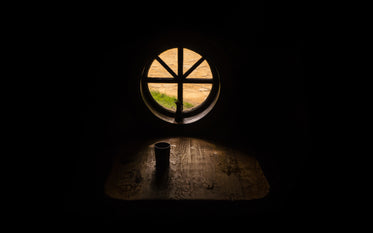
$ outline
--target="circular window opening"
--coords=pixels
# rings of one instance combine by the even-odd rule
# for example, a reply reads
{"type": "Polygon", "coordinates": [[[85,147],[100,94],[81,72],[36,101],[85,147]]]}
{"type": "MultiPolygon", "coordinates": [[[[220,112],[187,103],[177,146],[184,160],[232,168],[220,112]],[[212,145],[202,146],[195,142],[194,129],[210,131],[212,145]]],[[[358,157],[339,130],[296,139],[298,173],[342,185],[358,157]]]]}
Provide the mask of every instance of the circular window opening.
{"type": "Polygon", "coordinates": [[[212,110],[218,98],[220,90],[220,82],[217,70],[210,60],[204,56],[196,52],[186,48],[179,47],[169,49],[159,54],[146,65],[143,72],[141,80],[141,92],[143,99],[147,106],[155,115],[161,119],[171,123],[182,124],[188,124],[199,120],[212,110]]]}

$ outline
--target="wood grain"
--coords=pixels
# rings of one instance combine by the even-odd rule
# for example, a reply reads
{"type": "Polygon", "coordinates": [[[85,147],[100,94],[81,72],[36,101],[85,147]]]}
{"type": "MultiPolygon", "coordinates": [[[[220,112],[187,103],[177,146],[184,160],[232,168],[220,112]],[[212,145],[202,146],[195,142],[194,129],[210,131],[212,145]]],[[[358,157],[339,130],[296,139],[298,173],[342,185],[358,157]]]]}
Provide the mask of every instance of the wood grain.
{"type": "Polygon", "coordinates": [[[246,154],[236,150],[196,138],[174,137],[148,141],[136,146],[133,144],[125,146],[119,149],[113,161],[113,165],[105,186],[105,192],[110,198],[125,200],[147,200],[151,199],[174,200],[249,200],[262,198],[268,194],[269,190],[269,185],[264,175],[258,162],[254,156],[246,154]],[[165,141],[171,143],[170,165],[168,169],[162,170],[156,170],[155,165],[154,144],[160,141],[165,141]]]}

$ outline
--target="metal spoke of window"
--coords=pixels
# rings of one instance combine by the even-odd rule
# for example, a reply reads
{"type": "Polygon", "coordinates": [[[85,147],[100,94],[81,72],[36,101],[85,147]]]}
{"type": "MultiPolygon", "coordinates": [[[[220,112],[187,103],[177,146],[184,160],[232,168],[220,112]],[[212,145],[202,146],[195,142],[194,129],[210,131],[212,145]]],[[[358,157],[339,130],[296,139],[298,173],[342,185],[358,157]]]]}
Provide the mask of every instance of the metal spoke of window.
{"type": "Polygon", "coordinates": [[[196,69],[205,59],[204,57],[200,58],[188,71],[183,74],[183,47],[178,47],[178,72],[176,75],[173,71],[158,55],[156,59],[174,78],[147,78],[145,82],[154,83],[177,83],[178,85],[177,97],[176,108],[177,106],[175,120],[179,123],[182,119],[183,103],[183,83],[213,83],[213,79],[196,78],[190,79],[185,78],[196,69]]]}
{"type": "MultiPolygon", "coordinates": [[[[163,112],[167,115],[172,116],[176,123],[183,123],[184,116],[193,116],[193,112],[196,114],[200,113],[204,108],[208,108],[211,103],[215,104],[220,89],[220,85],[215,74],[211,69],[210,65],[207,62],[205,57],[191,50],[186,49],[190,56],[191,53],[195,54],[197,58],[189,59],[187,64],[184,64],[184,56],[189,56],[184,54],[185,48],[181,47],[177,47],[172,51],[173,56],[177,57],[177,64],[176,60],[170,64],[168,58],[162,57],[162,53],[154,58],[158,63],[158,69],[162,66],[165,70],[165,72],[150,76],[147,72],[143,77],[143,81],[149,89],[148,84],[157,85],[166,85],[177,84],[177,91],[175,90],[177,95],[175,103],[176,105],[176,110],[173,114],[168,112],[171,110],[164,109],[164,111],[161,104],[160,107],[153,106],[159,111],[163,112]],[[185,101],[184,84],[190,85],[194,84],[199,85],[208,84],[212,85],[209,93],[205,100],[195,108],[188,107],[187,112],[183,110],[185,101]],[[211,75],[201,77],[199,72],[194,72],[205,62],[203,69],[207,70],[207,66],[211,75]],[[207,98],[211,94],[210,92],[214,92],[213,97],[207,98]],[[193,72],[193,77],[190,77],[193,72]]],[[[149,90],[150,89],[142,91],[150,96],[149,90]]],[[[153,103],[155,101],[151,99],[149,102],[153,103]]],[[[145,70],[149,71],[150,67],[145,70]]],[[[171,51],[171,49],[166,51],[171,51]]],[[[188,90],[186,90],[187,94],[188,90]]]]}

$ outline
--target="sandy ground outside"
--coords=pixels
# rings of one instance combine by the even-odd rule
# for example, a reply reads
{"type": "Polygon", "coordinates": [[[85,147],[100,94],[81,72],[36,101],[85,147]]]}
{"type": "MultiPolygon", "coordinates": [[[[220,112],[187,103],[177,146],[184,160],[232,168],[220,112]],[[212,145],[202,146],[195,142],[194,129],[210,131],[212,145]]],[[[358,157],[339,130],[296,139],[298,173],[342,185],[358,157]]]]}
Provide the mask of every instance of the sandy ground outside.
{"type": "MultiPolygon", "coordinates": [[[[183,97],[184,101],[192,104],[196,106],[202,103],[206,99],[210,92],[213,84],[183,84],[183,97]]],[[[158,91],[172,97],[177,97],[177,84],[163,83],[149,83],[149,89],[152,91],[158,91]]],[[[171,49],[164,52],[159,56],[176,74],[178,67],[177,56],[177,48],[171,49]]],[[[172,76],[160,63],[155,60],[152,64],[149,70],[148,75],[149,78],[155,77],[160,78],[171,78],[172,76]]],[[[202,78],[211,79],[212,75],[210,67],[206,61],[204,61],[186,78],[202,78]]],[[[200,55],[188,49],[184,49],[183,73],[189,70],[189,68],[195,64],[201,57],[200,55]]]]}
{"type": "MultiPolygon", "coordinates": [[[[206,99],[210,92],[212,85],[213,84],[183,84],[183,98],[184,102],[192,103],[195,107],[196,106],[200,104],[206,99]]],[[[176,97],[177,99],[177,84],[171,84],[153,83],[149,83],[149,89],[152,91],[158,91],[172,97],[176,97]]]]}

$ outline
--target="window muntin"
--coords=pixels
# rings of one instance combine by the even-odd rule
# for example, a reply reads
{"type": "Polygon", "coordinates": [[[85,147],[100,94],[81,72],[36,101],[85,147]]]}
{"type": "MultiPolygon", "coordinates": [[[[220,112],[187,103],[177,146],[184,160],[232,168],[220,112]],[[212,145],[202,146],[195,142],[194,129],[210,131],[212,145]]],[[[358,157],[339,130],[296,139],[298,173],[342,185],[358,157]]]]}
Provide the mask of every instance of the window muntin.
{"type": "MultiPolygon", "coordinates": [[[[176,48],[167,50],[159,55],[159,58],[176,74],[178,71],[178,63],[177,59],[178,59],[177,49],[176,48]]],[[[158,60],[154,60],[150,67],[148,74],[149,79],[150,78],[154,77],[155,78],[160,78],[164,77],[171,78],[173,77],[158,60]]]]}
{"type": "MultiPolygon", "coordinates": [[[[203,112],[205,114],[211,110],[211,105],[215,104],[220,91],[220,84],[216,70],[212,69],[207,59],[198,53],[186,48],[179,47],[166,50],[158,55],[144,71],[142,82],[142,94],[145,101],[152,112],[159,117],[161,115],[165,115],[167,119],[160,117],[165,120],[170,122],[170,119],[174,119],[175,123],[187,123],[184,119],[193,117],[203,112]]],[[[192,122],[204,116],[200,116],[190,120],[192,122]]]]}

